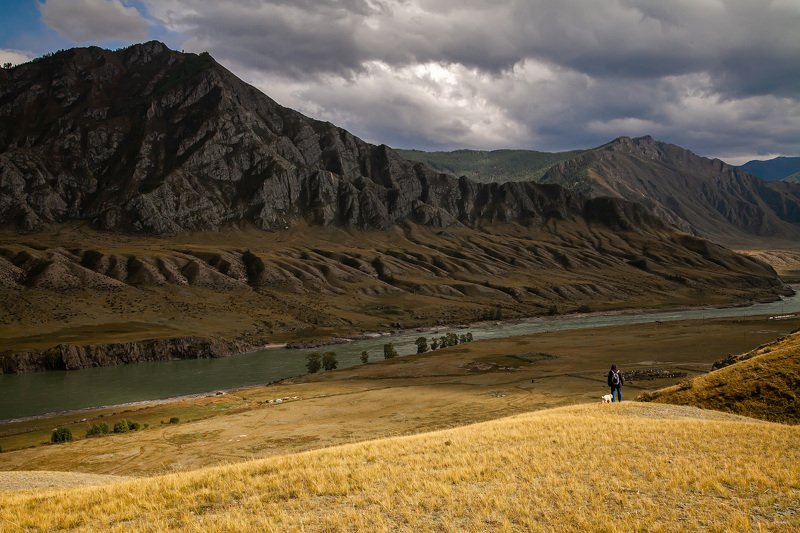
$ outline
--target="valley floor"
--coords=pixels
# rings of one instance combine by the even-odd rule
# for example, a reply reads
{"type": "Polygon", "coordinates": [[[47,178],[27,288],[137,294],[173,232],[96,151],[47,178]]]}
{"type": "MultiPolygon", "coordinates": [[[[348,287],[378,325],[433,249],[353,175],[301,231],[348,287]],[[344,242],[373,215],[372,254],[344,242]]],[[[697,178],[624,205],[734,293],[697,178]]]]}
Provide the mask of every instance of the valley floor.
{"type": "MultiPolygon", "coordinates": [[[[272,456],[366,440],[453,427],[536,410],[585,402],[597,402],[606,391],[605,375],[612,362],[627,372],[650,369],[695,374],[709,370],[713,362],[730,354],[744,352],[799,327],[800,319],[781,321],[747,318],[612,327],[480,341],[418,356],[407,356],[265,386],[230,391],[224,395],[184,399],[173,402],[106,408],[0,425],[0,470],[51,470],[132,476],[152,475],[272,456]],[[95,438],[83,438],[91,424],[102,422],[112,425],[123,418],[151,426],[139,432],[95,438]],[[79,441],[64,445],[42,445],[56,426],[68,426],[79,441]],[[269,399],[298,397],[280,404],[266,404],[269,399]],[[179,418],[180,424],[165,423],[172,417],[179,418]]],[[[677,383],[680,377],[651,380],[627,380],[624,396],[630,401],[642,391],[677,383]]]]}

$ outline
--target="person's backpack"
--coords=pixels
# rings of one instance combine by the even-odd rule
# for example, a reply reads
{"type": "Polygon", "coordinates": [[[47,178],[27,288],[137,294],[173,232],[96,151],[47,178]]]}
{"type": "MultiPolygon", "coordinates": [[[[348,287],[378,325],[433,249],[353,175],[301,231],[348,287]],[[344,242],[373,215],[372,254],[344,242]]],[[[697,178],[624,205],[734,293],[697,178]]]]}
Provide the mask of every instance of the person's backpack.
{"type": "Polygon", "coordinates": [[[611,384],[614,386],[619,386],[621,383],[621,379],[618,371],[612,371],[611,380],[611,384]]]}

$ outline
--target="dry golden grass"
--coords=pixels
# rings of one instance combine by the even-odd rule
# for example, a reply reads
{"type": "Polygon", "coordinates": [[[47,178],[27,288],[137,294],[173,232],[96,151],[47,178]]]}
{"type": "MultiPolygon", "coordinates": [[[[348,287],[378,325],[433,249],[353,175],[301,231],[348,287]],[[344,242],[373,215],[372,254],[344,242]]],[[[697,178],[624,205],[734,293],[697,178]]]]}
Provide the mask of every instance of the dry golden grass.
{"type": "Polygon", "coordinates": [[[373,441],[95,488],[0,495],[0,523],[4,530],[163,531],[552,531],[579,530],[606,531],[668,531],[704,529],[711,531],[787,531],[800,529],[800,428],[756,421],[685,407],[627,402],[620,405],[589,404],[537,412],[435,433],[373,441]]]}
{"type": "Polygon", "coordinates": [[[714,371],[657,391],[642,393],[640,400],[702,407],[780,422],[795,424],[800,423],[800,350],[800,333],[795,333],[775,342],[767,344],[739,357],[738,362],[714,371]]]}

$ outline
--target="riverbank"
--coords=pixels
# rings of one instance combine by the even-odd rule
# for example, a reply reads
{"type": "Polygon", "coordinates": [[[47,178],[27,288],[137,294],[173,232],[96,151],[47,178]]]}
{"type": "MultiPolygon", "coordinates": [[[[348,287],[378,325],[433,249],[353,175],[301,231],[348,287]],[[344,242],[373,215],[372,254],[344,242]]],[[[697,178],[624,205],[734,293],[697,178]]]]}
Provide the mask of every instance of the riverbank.
{"type": "MultiPolygon", "coordinates": [[[[306,373],[305,355],[314,349],[292,349],[274,347],[231,357],[208,359],[193,359],[90,368],[75,372],[50,372],[0,375],[0,388],[6,392],[0,400],[0,420],[105,405],[116,405],[145,400],[154,400],[264,384],[306,373]]],[[[746,307],[689,310],[633,314],[617,312],[555,317],[540,317],[523,321],[490,322],[481,327],[476,324],[468,329],[475,339],[499,339],[550,331],[571,330],[650,322],[667,324],[679,320],[700,320],[761,314],[767,317],[800,312],[800,296],[795,295],[783,301],[746,307]]],[[[417,330],[398,332],[391,336],[375,336],[339,345],[335,348],[340,368],[361,365],[361,353],[366,351],[370,360],[383,359],[383,344],[391,341],[400,355],[416,354],[416,338],[427,335],[417,330]]],[[[434,337],[442,327],[437,326],[427,334],[434,337]]],[[[464,329],[448,328],[452,331],[467,331],[464,329]]]]}
{"type": "MultiPolygon", "coordinates": [[[[269,386],[259,385],[236,388],[223,395],[210,394],[63,414],[9,424],[0,424],[0,469],[78,470],[96,473],[124,475],[146,475],[306,450],[361,440],[440,429],[560,405],[597,401],[606,391],[605,374],[612,361],[624,370],[665,370],[661,375],[687,373],[690,377],[710,370],[712,363],[732,353],[742,353],[798,328],[800,320],[771,321],[766,318],[741,317],[673,322],[668,328],[653,322],[488,339],[433,352],[354,366],[320,374],[300,376],[269,386]],[[132,434],[84,438],[89,427],[100,420],[111,425],[122,418],[150,426],[132,434]],[[69,454],[62,445],[43,445],[55,426],[67,426],[80,441],[69,445],[69,454]],[[279,404],[267,403],[270,399],[298,396],[298,400],[279,404]],[[172,416],[180,419],[178,424],[167,423],[172,416]]],[[[624,391],[626,401],[634,398],[639,392],[672,384],[683,377],[627,382],[624,391]]]]}

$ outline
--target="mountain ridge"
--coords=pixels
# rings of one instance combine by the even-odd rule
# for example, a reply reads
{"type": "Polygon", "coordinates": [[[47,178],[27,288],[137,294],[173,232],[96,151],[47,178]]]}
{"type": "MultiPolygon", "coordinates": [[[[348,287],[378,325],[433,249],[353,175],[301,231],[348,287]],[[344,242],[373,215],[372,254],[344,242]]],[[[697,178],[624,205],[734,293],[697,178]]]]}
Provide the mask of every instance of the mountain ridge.
{"type": "Polygon", "coordinates": [[[619,224],[640,224],[653,217],[637,206],[580,198],[558,188],[526,183],[485,185],[454,178],[403,159],[386,146],[370,145],[342,129],[281,106],[216,63],[211,56],[178,53],[155,41],[113,52],[97,48],[73,49],[1,72],[0,103],[0,223],[28,230],[70,220],[87,220],[98,229],[156,234],[215,229],[247,221],[264,230],[280,230],[301,218],[313,224],[385,229],[404,220],[441,227],[459,223],[498,222],[542,223],[554,216],[563,218],[589,216],[604,207],[615,211],[619,224]]]}
{"type": "Polygon", "coordinates": [[[573,191],[592,197],[604,196],[627,199],[646,206],[666,221],[684,230],[730,245],[737,245],[765,238],[781,239],[795,242],[800,240],[800,187],[782,182],[766,182],[718,159],[707,159],[678,146],[658,141],[649,136],[639,138],[621,137],[572,159],[553,165],[541,179],[541,183],[559,184],[573,191]]]}

